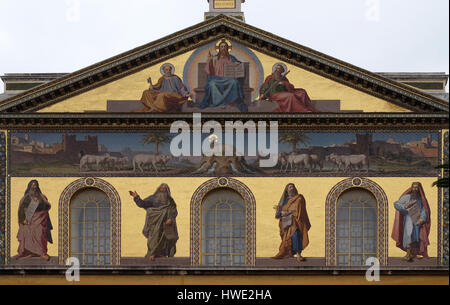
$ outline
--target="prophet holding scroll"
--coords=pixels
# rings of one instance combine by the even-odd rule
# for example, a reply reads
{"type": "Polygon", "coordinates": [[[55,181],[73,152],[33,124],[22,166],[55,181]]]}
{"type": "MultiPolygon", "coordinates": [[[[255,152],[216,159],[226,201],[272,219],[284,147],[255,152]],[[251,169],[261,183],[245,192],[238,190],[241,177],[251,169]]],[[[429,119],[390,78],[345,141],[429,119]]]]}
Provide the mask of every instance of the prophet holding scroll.
{"type": "Polygon", "coordinates": [[[47,252],[47,246],[48,242],[53,243],[51,232],[53,228],[50,219],[48,211],[50,210],[51,206],[46,196],[41,191],[37,180],[32,180],[29,183],[24,195],[19,204],[18,216],[19,222],[19,230],[17,236],[19,242],[18,255],[14,257],[17,259],[21,258],[40,257],[48,261],[50,258],[47,252]]]}
{"type": "Polygon", "coordinates": [[[396,242],[396,246],[406,252],[405,261],[412,262],[419,254],[424,258],[428,258],[427,248],[430,243],[429,238],[431,224],[430,219],[430,208],[421,183],[415,181],[410,188],[403,193],[399,200],[394,203],[396,211],[392,237],[396,242]]]}
{"type": "Polygon", "coordinates": [[[311,226],[306,208],[306,202],[303,195],[299,194],[294,184],[290,183],[286,186],[278,205],[279,206],[275,206],[276,212],[275,216],[279,221],[280,235],[282,240],[278,254],[272,258],[276,259],[290,258],[297,254],[296,260],[299,262],[305,261],[305,258],[301,255],[303,250],[309,245],[308,231],[310,230],[311,226]]]}

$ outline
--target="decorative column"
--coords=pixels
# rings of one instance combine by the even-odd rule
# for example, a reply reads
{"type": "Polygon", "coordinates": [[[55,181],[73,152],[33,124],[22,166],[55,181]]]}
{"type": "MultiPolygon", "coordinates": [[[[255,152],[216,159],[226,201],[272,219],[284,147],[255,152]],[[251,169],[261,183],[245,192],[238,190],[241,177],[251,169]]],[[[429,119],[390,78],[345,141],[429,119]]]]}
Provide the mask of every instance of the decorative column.
{"type": "Polygon", "coordinates": [[[6,160],[6,131],[0,131],[0,265],[5,265],[7,260],[7,252],[6,227],[6,194],[7,177],[6,160]]]}
{"type": "MultiPolygon", "coordinates": [[[[441,245],[439,250],[441,252],[439,256],[440,264],[447,266],[449,265],[449,188],[442,188],[442,195],[441,217],[441,227],[438,232],[442,232],[440,237],[441,245]]],[[[445,131],[443,135],[443,163],[448,163],[449,157],[449,131],[445,131]]],[[[448,174],[443,171],[442,176],[448,178],[448,174]]]]}

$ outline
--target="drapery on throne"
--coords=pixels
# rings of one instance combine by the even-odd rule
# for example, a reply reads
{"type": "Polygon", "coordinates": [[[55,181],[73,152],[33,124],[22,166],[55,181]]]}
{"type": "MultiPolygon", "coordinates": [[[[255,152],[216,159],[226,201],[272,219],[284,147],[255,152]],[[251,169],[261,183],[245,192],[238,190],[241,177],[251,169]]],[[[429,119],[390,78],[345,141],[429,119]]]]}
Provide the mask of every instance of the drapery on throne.
{"type": "MultiPolygon", "coordinates": [[[[203,99],[205,95],[205,89],[207,82],[208,76],[205,69],[207,63],[198,63],[198,87],[192,90],[196,93],[196,101],[195,105],[190,104],[191,107],[199,105],[203,99]]],[[[250,105],[252,98],[252,94],[253,88],[250,88],[250,75],[249,70],[250,72],[249,64],[248,62],[244,62],[245,77],[239,79],[244,95],[244,104],[250,105]]]]}

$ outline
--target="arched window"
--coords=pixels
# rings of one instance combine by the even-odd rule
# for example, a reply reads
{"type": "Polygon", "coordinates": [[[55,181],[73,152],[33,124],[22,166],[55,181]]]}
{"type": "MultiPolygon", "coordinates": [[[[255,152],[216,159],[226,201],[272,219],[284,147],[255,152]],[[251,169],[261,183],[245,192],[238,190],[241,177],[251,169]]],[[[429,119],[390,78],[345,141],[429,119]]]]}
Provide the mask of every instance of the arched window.
{"type": "Polygon", "coordinates": [[[335,185],[329,193],[326,200],[326,262],[327,266],[365,266],[367,258],[376,257],[379,261],[380,265],[387,265],[388,253],[387,243],[388,239],[388,201],[386,195],[380,186],[371,180],[364,178],[348,178],[335,185]]]}
{"type": "Polygon", "coordinates": [[[367,190],[360,188],[351,188],[343,193],[339,198],[337,202],[336,217],[336,260],[338,266],[360,266],[365,265],[366,260],[370,257],[377,257],[377,205],[376,198],[367,190]]]}
{"type": "Polygon", "coordinates": [[[60,196],[59,205],[59,263],[65,266],[66,260],[70,257],[77,257],[82,265],[120,265],[120,238],[121,234],[120,225],[121,204],[119,195],[112,185],[102,179],[89,177],[78,179],[67,186],[60,196]]]}
{"type": "Polygon", "coordinates": [[[202,184],[195,192],[191,200],[191,264],[197,266],[201,265],[208,266],[254,266],[256,258],[256,203],[253,194],[245,184],[233,178],[214,178],[202,184]]]}
{"type": "Polygon", "coordinates": [[[107,195],[99,189],[93,188],[86,188],[78,192],[72,197],[70,207],[70,257],[77,257],[82,265],[107,265],[111,264],[111,204],[107,195]]]}
{"type": "Polygon", "coordinates": [[[245,244],[246,239],[245,228],[246,223],[245,220],[245,203],[242,197],[237,193],[231,189],[223,188],[224,189],[214,190],[207,194],[202,205],[202,244],[201,249],[202,265],[211,266],[228,266],[245,265],[245,244]]]}

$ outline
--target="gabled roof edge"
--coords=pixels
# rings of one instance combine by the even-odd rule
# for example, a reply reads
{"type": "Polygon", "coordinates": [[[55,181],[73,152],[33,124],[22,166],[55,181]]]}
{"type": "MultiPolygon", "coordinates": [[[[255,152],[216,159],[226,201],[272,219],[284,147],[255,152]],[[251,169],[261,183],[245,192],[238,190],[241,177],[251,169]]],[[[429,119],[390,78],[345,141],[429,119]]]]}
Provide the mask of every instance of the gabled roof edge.
{"type": "Polygon", "coordinates": [[[157,40],[105,60],[70,74],[62,78],[37,87],[5,100],[0,103],[0,112],[27,112],[46,107],[63,99],[69,98],[71,93],[80,94],[86,88],[90,89],[96,85],[100,85],[124,76],[128,70],[133,71],[156,63],[161,60],[204,44],[220,36],[226,36],[236,40],[241,40],[263,53],[278,57],[299,67],[341,82],[358,90],[371,94],[408,109],[424,112],[428,106],[435,111],[448,112],[448,103],[423,92],[347,63],[298,44],[287,40],[224,15],[216,17],[157,40]]]}

